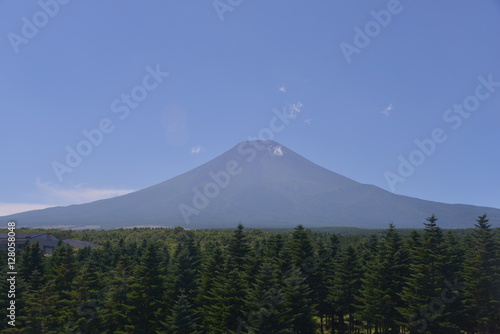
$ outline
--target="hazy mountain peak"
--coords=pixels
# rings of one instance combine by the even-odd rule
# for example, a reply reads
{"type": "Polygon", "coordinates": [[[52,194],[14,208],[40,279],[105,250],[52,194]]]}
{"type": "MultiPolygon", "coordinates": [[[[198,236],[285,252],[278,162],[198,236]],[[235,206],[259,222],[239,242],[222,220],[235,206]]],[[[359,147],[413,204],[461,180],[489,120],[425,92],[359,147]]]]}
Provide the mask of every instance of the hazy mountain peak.
{"type": "Polygon", "coordinates": [[[16,219],[21,226],[62,225],[99,225],[103,228],[143,225],[184,226],[192,228],[232,227],[240,221],[249,227],[289,227],[301,224],[308,226],[346,226],[384,228],[391,222],[400,227],[421,227],[426,218],[435,212],[442,227],[472,227],[476,217],[486,212],[492,226],[500,226],[500,209],[463,205],[453,205],[434,202],[393,194],[375,186],[362,184],[319,166],[277,142],[272,140],[243,141],[219,156],[192,170],[154,186],[122,196],[85,204],[34,211],[3,217],[5,219],[16,219]]]}

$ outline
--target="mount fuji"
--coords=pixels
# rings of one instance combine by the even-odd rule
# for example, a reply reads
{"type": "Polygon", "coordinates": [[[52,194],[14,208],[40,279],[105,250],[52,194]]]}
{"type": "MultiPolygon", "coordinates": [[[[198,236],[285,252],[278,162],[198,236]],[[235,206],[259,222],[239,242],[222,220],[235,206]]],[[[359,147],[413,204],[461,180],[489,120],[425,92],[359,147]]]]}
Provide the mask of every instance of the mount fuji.
{"type": "Polygon", "coordinates": [[[440,226],[446,228],[472,228],[477,216],[486,213],[493,227],[500,227],[500,209],[460,204],[447,204],[394,194],[375,186],[360,183],[317,165],[275,141],[247,141],[237,145],[221,155],[192,170],[156,185],[125,195],[83,204],[29,211],[8,216],[0,217],[1,221],[16,220],[19,226],[30,227],[71,225],[77,227],[93,225],[105,229],[121,227],[154,225],[167,227],[182,226],[186,228],[217,228],[234,227],[239,221],[248,227],[291,227],[301,224],[310,227],[345,226],[369,228],[386,228],[390,222],[401,228],[421,227],[426,217],[435,214],[439,219],[440,226]]]}

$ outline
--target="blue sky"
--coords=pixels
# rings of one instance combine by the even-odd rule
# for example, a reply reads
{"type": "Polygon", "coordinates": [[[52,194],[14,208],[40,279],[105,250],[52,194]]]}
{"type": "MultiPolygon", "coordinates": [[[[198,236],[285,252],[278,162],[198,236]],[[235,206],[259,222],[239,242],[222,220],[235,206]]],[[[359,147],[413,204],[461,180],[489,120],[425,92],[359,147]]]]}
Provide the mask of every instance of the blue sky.
{"type": "Polygon", "coordinates": [[[310,1],[288,0],[264,1],[231,0],[179,1],[75,1],[62,0],[22,1],[4,0],[0,2],[0,109],[1,113],[0,132],[1,164],[0,215],[47,206],[81,203],[138,190],[166,180],[206,162],[244,140],[265,134],[275,111],[294,110],[294,117],[282,130],[271,133],[273,139],[322,166],[363,183],[373,184],[396,193],[436,201],[500,207],[499,146],[500,140],[500,43],[500,3],[494,0],[398,1],[310,1]],[[87,154],[67,165],[67,148],[87,154]],[[94,144],[78,144],[87,139],[83,131],[93,136],[94,144]]]}

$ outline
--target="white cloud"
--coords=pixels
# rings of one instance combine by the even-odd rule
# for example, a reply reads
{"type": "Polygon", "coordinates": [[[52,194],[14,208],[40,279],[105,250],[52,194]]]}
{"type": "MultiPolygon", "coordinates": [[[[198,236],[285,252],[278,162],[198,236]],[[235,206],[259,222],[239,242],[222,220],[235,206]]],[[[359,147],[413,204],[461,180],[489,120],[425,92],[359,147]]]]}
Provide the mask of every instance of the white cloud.
{"type": "Polygon", "coordinates": [[[48,202],[54,203],[58,203],[58,205],[81,204],[103,199],[105,199],[123,195],[133,192],[134,190],[125,189],[103,188],[96,188],[86,187],[81,184],[76,185],[69,188],[66,188],[56,184],[50,183],[44,183],[37,179],[36,185],[41,192],[42,197],[48,202]]]}
{"type": "Polygon", "coordinates": [[[309,125],[312,123],[312,119],[305,119],[304,122],[304,124],[309,125]]]}
{"type": "Polygon", "coordinates": [[[391,104],[384,109],[385,110],[380,111],[380,113],[386,116],[389,116],[391,111],[392,111],[393,107],[393,106],[392,102],[391,104]]]}
{"type": "Polygon", "coordinates": [[[278,89],[280,92],[285,93],[287,90],[288,89],[284,86],[280,86],[278,89]]]}
{"type": "Polygon", "coordinates": [[[291,115],[294,120],[301,111],[301,107],[302,109],[303,105],[301,102],[299,102],[292,104],[288,105],[288,113],[291,115]]]}
{"type": "Polygon", "coordinates": [[[191,149],[191,153],[198,154],[202,152],[203,150],[203,148],[199,145],[196,146],[191,149]]]}
{"type": "Polygon", "coordinates": [[[55,206],[53,205],[44,204],[24,203],[0,203],[0,216],[4,216],[13,214],[27,211],[44,209],[50,207],[55,206]]]}
{"type": "Polygon", "coordinates": [[[35,184],[38,189],[39,195],[42,203],[12,203],[0,202],[0,216],[4,216],[27,211],[43,209],[56,206],[62,206],[74,204],[79,204],[91,202],[102,199],[105,199],[127,194],[132,192],[135,190],[106,188],[101,189],[86,187],[80,184],[69,188],[66,188],[59,185],[47,182],[47,183],[37,180],[35,184]]]}

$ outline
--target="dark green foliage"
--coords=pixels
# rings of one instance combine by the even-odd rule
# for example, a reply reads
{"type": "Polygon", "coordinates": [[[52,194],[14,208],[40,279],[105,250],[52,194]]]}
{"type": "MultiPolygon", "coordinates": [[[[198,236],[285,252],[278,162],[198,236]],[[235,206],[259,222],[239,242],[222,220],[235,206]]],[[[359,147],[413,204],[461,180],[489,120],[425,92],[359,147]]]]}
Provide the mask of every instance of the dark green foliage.
{"type": "Polygon", "coordinates": [[[131,315],[134,331],[136,334],[147,333],[160,329],[159,324],[159,320],[163,318],[163,301],[164,279],[161,275],[161,271],[159,267],[160,261],[158,248],[154,243],[144,244],[142,255],[139,262],[136,266],[133,274],[134,280],[131,286],[131,292],[129,296],[131,302],[134,307],[133,311],[131,315]]]}
{"type": "Polygon", "coordinates": [[[468,251],[464,274],[465,278],[464,302],[468,321],[465,324],[466,328],[471,332],[484,334],[489,333],[500,333],[500,248],[498,243],[494,236],[485,214],[478,218],[477,222],[468,251]]]}
{"type": "Polygon", "coordinates": [[[93,261],[89,259],[81,268],[78,274],[75,278],[73,284],[72,296],[74,301],[73,314],[70,319],[69,328],[82,334],[90,334],[95,332],[96,328],[101,328],[102,326],[101,320],[99,316],[99,312],[102,308],[102,299],[104,291],[103,288],[101,274],[93,261]]]}
{"type": "Polygon", "coordinates": [[[312,299],[312,291],[298,268],[294,266],[289,273],[286,273],[284,292],[283,292],[285,301],[284,306],[289,310],[287,313],[291,322],[291,329],[293,333],[308,334],[316,333],[315,332],[316,325],[313,318],[315,314],[315,306],[312,299]]]}
{"type": "Polygon", "coordinates": [[[338,328],[341,333],[348,331],[350,332],[354,330],[355,322],[354,316],[356,300],[361,284],[361,274],[359,261],[357,253],[353,247],[349,247],[341,252],[334,263],[335,269],[333,276],[330,279],[328,290],[328,300],[332,305],[333,311],[338,320],[338,328]],[[347,325],[343,316],[348,316],[348,320],[347,325]]]}
{"type": "Polygon", "coordinates": [[[132,284],[136,281],[132,275],[132,270],[129,258],[123,255],[120,259],[116,268],[110,272],[106,289],[103,300],[104,307],[101,310],[99,315],[105,325],[105,333],[115,333],[120,332],[124,333],[132,328],[132,314],[135,308],[132,302],[131,293],[132,295],[132,284]]]}
{"type": "Polygon", "coordinates": [[[398,308],[405,321],[401,323],[414,331],[425,333],[458,333],[458,326],[450,321],[454,318],[454,303],[458,304],[457,299],[457,283],[458,277],[449,277],[450,260],[448,256],[443,233],[436,223],[437,219],[433,214],[427,221],[420,245],[415,248],[413,262],[410,266],[410,275],[403,290],[401,296],[405,306],[398,308]]]}
{"type": "Polygon", "coordinates": [[[285,306],[286,301],[282,290],[282,278],[277,266],[265,261],[261,266],[255,278],[255,282],[249,291],[248,296],[245,302],[245,314],[244,318],[240,320],[239,329],[244,332],[261,333],[270,333],[281,334],[290,333],[291,319],[292,318],[291,309],[285,306]]]}
{"type": "Polygon", "coordinates": [[[404,306],[400,295],[403,289],[404,282],[408,274],[408,253],[403,244],[402,240],[392,223],[379,243],[378,249],[373,249],[373,255],[366,264],[366,269],[362,283],[362,287],[360,291],[360,295],[356,298],[359,303],[357,306],[357,317],[363,321],[365,327],[369,329],[373,328],[381,333],[399,333],[399,326],[396,324],[404,321],[396,309],[404,306]]]}
{"type": "MultiPolygon", "coordinates": [[[[16,297],[18,328],[7,328],[6,321],[0,324],[1,333],[197,333],[201,334],[216,333],[336,333],[458,333],[459,329],[474,333],[498,333],[500,292],[499,267],[499,233],[489,227],[485,216],[480,216],[475,230],[459,230],[445,233],[437,227],[435,217],[429,218],[424,231],[397,230],[391,225],[386,232],[336,228],[337,235],[313,232],[299,225],[295,230],[271,233],[261,230],[244,230],[242,224],[233,230],[196,231],[183,229],[140,229],[100,231],[49,231],[59,237],[90,241],[104,246],[77,250],[61,244],[51,256],[45,256],[36,245],[28,245],[18,255],[18,282],[16,297]]],[[[0,305],[6,310],[6,280],[0,282],[3,295],[0,305]]]]}
{"type": "Polygon", "coordinates": [[[168,329],[165,331],[160,331],[157,333],[180,334],[198,334],[198,324],[199,318],[197,313],[193,307],[188,300],[188,296],[181,292],[174,305],[173,305],[171,313],[168,317],[167,322],[162,324],[168,329]]]}

